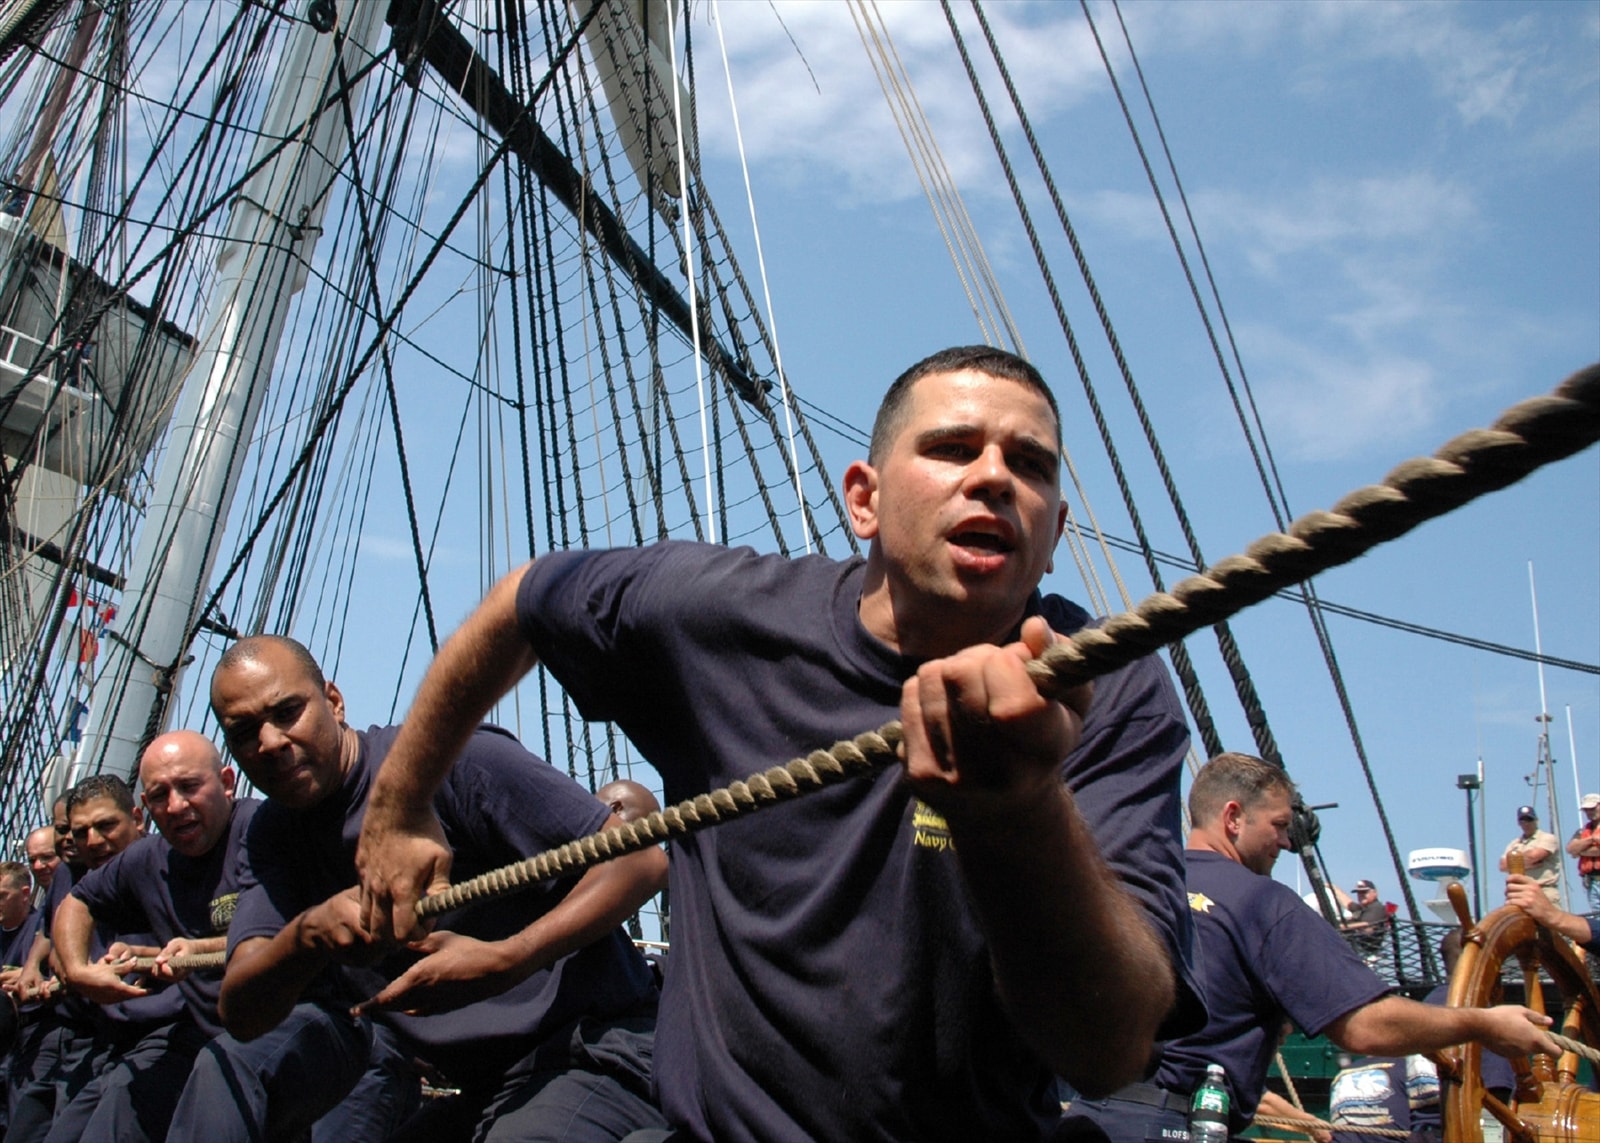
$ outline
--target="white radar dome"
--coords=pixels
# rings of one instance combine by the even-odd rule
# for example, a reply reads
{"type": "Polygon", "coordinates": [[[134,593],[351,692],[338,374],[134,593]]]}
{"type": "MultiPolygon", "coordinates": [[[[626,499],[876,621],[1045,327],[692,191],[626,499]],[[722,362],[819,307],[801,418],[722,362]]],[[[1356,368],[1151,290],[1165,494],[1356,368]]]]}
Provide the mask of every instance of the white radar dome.
{"type": "Polygon", "coordinates": [[[1408,856],[1408,870],[1411,876],[1420,880],[1431,881],[1439,884],[1440,896],[1424,903],[1441,921],[1449,923],[1456,921],[1455,913],[1446,895],[1449,885],[1459,882],[1471,873],[1471,864],[1465,851],[1447,848],[1412,850],[1408,856]]]}
{"type": "Polygon", "coordinates": [[[1408,855],[1408,869],[1411,876],[1418,879],[1440,882],[1457,881],[1471,874],[1471,865],[1467,854],[1460,849],[1434,848],[1414,850],[1408,855]]]}

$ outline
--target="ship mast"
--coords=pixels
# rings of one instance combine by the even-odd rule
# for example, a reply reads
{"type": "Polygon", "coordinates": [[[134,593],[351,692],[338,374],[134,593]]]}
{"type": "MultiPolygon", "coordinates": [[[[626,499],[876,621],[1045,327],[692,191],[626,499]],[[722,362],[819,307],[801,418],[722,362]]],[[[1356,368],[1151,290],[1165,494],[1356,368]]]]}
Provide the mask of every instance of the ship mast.
{"type": "Polygon", "coordinates": [[[337,15],[330,32],[298,22],[271,90],[251,167],[262,164],[233,202],[198,351],[186,380],[127,580],[128,588],[93,697],[83,745],[72,770],[73,778],[103,771],[132,774],[144,743],[164,728],[168,703],[188,656],[188,643],[223,534],[228,509],[266,389],[293,295],[303,287],[338,165],[339,114],[318,114],[336,89],[339,53],[346,53],[345,73],[357,75],[375,50],[385,6],[365,0],[323,1],[314,8],[337,15]]]}

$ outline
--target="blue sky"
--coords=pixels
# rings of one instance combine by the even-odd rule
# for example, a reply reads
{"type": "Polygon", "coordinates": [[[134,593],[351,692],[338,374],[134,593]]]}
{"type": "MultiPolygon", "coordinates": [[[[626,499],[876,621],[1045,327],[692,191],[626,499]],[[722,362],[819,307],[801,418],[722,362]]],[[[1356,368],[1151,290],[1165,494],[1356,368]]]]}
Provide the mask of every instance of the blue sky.
{"type": "MultiPolygon", "coordinates": [[[[1196,217],[1294,513],[1320,507],[1600,357],[1600,5],[1574,4],[1143,4],[1122,10],[1196,217]]],[[[720,6],[786,369],[801,396],[865,427],[883,383],[927,350],[981,338],[845,5],[728,3],[720,6]]],[[[1078,6],[1010,3],[985,7],[1080,237],[1208,560],[1230,554],[1274,526],[1220,377],[1078,6]]],[[[1592,450],[1318,580],[1324,600],[1493,642],[1533,647],[1528,565],[1533,564],[1545,652],[1593,664],[1600,660],[1600,460],[1592,450]]],[[[1332,616],[1331,638],[1399,848],[1465,845],[1465,802],[1454,781],[1484,760],[1490,842],[1496,851],[1515,834],[1514,807],[1546,796],[1525,783],[1536,759],[1540,686],[1533,664],[1332,616]]],[[[1066,438],[1107,533],[1131,536],[1061,336],[938,5],[900,2],[879,7],[1035,359],[1063,400],[1066,438]]],[[[1399,899],[1395,873],[1307,617],[1298,605],[1270,601],[1233,625],[1285,758],[1311,803],[1339,803],[1324,813],[1323,852],[1337,882],[1373,877],[1385,898],[1399,899]]],[[[1157,548],[1185,550],[1058,229],[1044,239],[1157,548]]],[[[1545,674],[1563,829],[1575,828],[1574,756],[1586,789],[1600,789],[1600,678],[1551,668],[1545,674]]],[[[725,221],[739,214],[742,191],[716,40],[703,30],[696,43],[705,156],[725,221]]],[[[1213,640],[1190,641],[1229,747],[1251,747],[1213,640]]],[[[1131,101],[1139,98],[1111,8],[1091,8],[1131,101]]],[[[1150,590],[1139,562],[1118,557],[1135,598],[1150,590]]],[[[1073,597],[1084,594],[1065,559],[1049,586],[1073,597]]],[[[971,51],[984,54],[970,11],[959,9],[971,51]]],[[[1007,147],[1022,155],[1016,124],[1007,121],[1007,147]]],[[[855,453],[837,440],[835,472],[855,453]]]]}

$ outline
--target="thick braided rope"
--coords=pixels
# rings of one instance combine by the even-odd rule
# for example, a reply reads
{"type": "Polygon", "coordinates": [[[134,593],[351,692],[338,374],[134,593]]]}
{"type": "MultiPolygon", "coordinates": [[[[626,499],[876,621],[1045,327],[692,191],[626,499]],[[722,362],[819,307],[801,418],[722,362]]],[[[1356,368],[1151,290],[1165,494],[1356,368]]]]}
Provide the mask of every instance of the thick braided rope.
{"type": "Polygon", "coordinates": [[[1582,1042],[1553,1031],[1548,1031],[1549,1036],[1561,1047],[1565,1050],[1574,1052],[1581,1057],[1593,1063],[1600,1063],[1600,1051],[1582,1042]]]}
{"type": "MultiPolygon", "coordinates": [[[[218,952],[187,954],[170,958],[169,965],[175,969],[194,971],[224,969],[226,961],[226,953],[218,952]]],[[[139,956],[131,958],[133,969],[146,971],[155,967],[157,958],[153,956],[139,956]]]]}
{"type": "Polygon", "coordinates": [[[1411,1131],[1399,1128],[1372,1126],[1343,1123],[1335,1124],[1309,1117],[1285,1117],[1257,1114],[1252,1121],[1255,1125],[1282,1129],[1310,1136],[1314,1131],[1348,1133],[1398,1139],[1411,1139],[1411,1131]]]}
{"type": "MultiPolygon", "coordinates": [[[[1262,600],[1284,587],[1341,564],[1483,494],[1507,486],[1545,464],[1572,455],[1600,439],[1600,364],[1574,373],[1549,395],[1526,400],[1506,411],[1490,428],[1473,430],[1451,439],[1431,457],[1411,459],[1396,468],[1381,482],[1344,496],[1332,509],[1303,515],[1284,533],[1269,534],[1232,556],[1094,628],[1057,641],[1027,668],[1043,694],[1059,698],[1067,688],[1116,669],[1262,600]]],[[[417,903],[418,917],[433,917],[472,901],[495,898],[537,881],[577,873],[603,861],[637,851],[886,766],[895,761],[902,728],[895,722],[629,823],[600,832],[454,886],[417,903]]]]}
{"type": "Polygon", "coordinates": [[[484,874],[418,902],[418,917],[432,917],[473,901],[498,897],[534,882],[577,872],[599,863],[730,819],[879,769],[895,759],[900,740],[900,724],[891,723],[876,731],[866,732],[832,746],[666,808],[638,820],[584,837],[519,862],[484,874]]]}
{"type": "Polygon", "coordinates": [[[1451,439],[1431,457],[1410,459],[1392,470],[1382,482],[1352,492],[1327,511],[1313,511],[1291,523],[1288,533],[1274,533],[1257,540],[1243,553],[1223,560],[1165,592],[1151,595],[1130,611],[1054,645],[1030,668],[1042,687],[1063,687],[1095,677],[1228,617],[1283,588],[1343,563],[1483,494],[1510,485],[1545,464],[1570,456],[1600,439],[1600,365],[1593,365],[1572,375],[1549,395],[1521,402],[1505,412],[1490,428],[1473,430],[1451,439]]]}

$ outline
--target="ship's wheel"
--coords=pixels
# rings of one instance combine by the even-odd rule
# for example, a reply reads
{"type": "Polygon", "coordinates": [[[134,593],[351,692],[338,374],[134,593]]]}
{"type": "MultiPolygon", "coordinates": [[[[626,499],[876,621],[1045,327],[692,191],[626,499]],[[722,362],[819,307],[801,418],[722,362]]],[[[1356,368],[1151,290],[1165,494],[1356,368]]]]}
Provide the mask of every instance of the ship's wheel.
{"type": "MultiPolygon", "coordinates": [[[[1462,889],[1454,884],[1449,893],[1465,928],[1462,953],[1450,980],[1448,1004],[1453,1007],[1483,1007],[1503,1002],[1503,971],[1508,962],[1520,965],[1526,1007],[1545,1013],[1547,997],[1541,982],[1541,970],[1560,993],[1560,1004],[1551,1006],[1565,1013],[1559,1032],[1590,1045],[1600,1044],[1600,994],[1582,957],[1565,938],[1544,928],[1515,906],[1507,905],[1492,912],[1473,926],[1462,889]]],[[[1481,1066],[1483,1046],[1468,1044],[1440,1052],[1438,1061],[1443,1093],[1445,1138],[1453,1143],[1483,1143],[1480,1115],[1485,1108],[1504,1126],[1506,1143],[1600,1143],[1600,1096],[1576,1082],[1580,1059],[1574,1051],[1554,1059],[1543,1054],[1512,1061],[1517,1083],[1508,1104],[1484,1090],[1481,1066]]]]}

